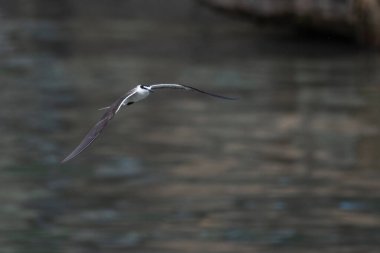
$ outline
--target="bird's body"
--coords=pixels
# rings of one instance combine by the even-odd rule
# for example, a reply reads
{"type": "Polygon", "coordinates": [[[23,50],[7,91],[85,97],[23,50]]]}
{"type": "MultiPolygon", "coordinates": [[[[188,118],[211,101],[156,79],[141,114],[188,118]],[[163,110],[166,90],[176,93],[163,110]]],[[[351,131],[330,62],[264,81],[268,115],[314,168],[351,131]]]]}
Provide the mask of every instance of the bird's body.
{"type": "Polygon", "coordinates": [[[141,88],[145,86],[139,85],[127,93],[125,97],[120,104],[116,111],[116,114],[120,109],[121,107],[126,105],[130,105],[134,103],[144,99],[152,92],[145,88],[141,88]]]}
{"type": "Polygon", "coordinates": [[[195,91],[211,96],[224,99],[228,99],[233,100],[234,98],[227,97],[206,92],[193,87],[177,84],[155,84],[151,85],[139,85],[134,88],[128,92],[109,106],[101,109],[107,110],[96,124],[87,134],[81,142],[62,162],[63,163],[68,161],[74,158],[87,148],[99,135],[108,124],[108,123],[123,106],[128,106],[133,104],[146,98],[151,93],[158,89],[162,89],[167,88],[189,90],[195,91]]]}

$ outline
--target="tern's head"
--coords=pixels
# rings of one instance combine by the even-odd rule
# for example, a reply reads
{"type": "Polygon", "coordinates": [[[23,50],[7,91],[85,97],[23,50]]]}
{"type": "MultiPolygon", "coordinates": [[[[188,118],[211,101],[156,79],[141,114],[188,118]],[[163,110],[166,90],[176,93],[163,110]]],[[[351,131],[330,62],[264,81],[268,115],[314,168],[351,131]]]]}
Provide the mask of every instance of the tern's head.
{"type": "Polygon", "coordinates": [[[142,85],[138,86],[142,89],[147,90],[150,92],[154,92],[153,91],[150,86],[142,85]]]}

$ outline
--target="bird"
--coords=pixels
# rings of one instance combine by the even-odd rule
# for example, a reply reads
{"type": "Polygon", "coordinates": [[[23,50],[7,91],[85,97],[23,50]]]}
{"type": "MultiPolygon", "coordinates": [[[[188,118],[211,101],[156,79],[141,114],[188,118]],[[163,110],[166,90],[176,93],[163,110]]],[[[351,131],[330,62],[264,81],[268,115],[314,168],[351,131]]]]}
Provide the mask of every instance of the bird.
{"type": "Polygon", "coordinates": [[[73,159],[90,146],[94,141],[102,132],[106,127],[111,119],[116,115],[123,106],[129,106],[148,97],[152,93],[160,89],[180,89],[188,91],[193,91],[217,98],[229,100],[235,100],[236,98],[219,95],[207,92],[190,86],[179,84],[155,84],[147,85],[139,84],[134,88],[129,91],[124,95],[118,99],[109,106],[99,109],[100,110],[106,110],[102,116],[94,126],[92,127],[79,144],[72,152],[61,161],[61,163],[65,163],[73,159]]]}

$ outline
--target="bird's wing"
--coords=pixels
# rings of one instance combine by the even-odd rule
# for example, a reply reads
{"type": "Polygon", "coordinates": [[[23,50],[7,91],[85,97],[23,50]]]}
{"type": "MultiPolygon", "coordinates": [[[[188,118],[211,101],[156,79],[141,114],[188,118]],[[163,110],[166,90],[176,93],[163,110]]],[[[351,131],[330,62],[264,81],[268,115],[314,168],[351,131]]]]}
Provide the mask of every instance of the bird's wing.
{"type": "Polygon", "coordinates": [[[150,85],[149,87],[154,90],[157,89],[169,88],[174,89],[180,89],[191,90],[191,88],[187,86],[178,84],[152,84],[154,85],[150,85]]]}
{"type": "Polygon", "coordinates": [[[237,98],[228,97],[220,95],[207,92],[190,86],[178,84],[154,84],[149,87],[153,90],[158,89],[168,88],[177,89],[191,90],[195,91],[211,96],[218,98],[231,100],[235,100],[237,98]]]}
{"type": "Polygon", "coordinates": [[[66,162],[74,158],[87,148],[100,134],[105,128],[108,124],[108,123],[114,116],[120,108],[122,105],[126,104],[126,102],[130,96],[134,94],[134,90],[132,90],[129,92],[124,96],[115,101],[115,102],[108,107],[106,108],[106,112],[105,112],[97,123],[90,130],[77,147],[63,160],[62,159],[62,163],[66,162]]]}

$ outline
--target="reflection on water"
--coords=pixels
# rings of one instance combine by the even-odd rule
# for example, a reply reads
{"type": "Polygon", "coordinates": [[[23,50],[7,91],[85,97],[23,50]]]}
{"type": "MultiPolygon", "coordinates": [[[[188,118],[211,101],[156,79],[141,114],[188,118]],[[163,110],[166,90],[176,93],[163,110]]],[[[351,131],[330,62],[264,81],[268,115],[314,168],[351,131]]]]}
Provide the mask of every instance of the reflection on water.
{"type": "Polygon", "coordinates": [[[0,16],[1,92],[0,128],[2,132],[1,184],[3,189],[0,195],[1,249],[5,252],[137,252],[318,252],[322,249],[332,252],[375,252],[380,242],[379,191],[380,166],[379,109],[379,56],[336,42],[309,40],[255,30],[251,25],[219,17],[190,1],[173,9],[175,14],[164,17],[138,12],[139,2],[129,0],[124,19],[120,15],[99,17],[95,15],[97,9],[60,20],[42,18],[33,20],[17,16],[0,16]],[[62,167],[59,162],[79,141],[101,114],[97,109],[107,105],[136,84],[142,82],[181,82],[222,94],[241,97],[237,102],[226,101],[175,91],[161,92],[119,113],[100,139],[77,159],[62,167]]]}

